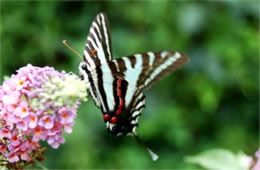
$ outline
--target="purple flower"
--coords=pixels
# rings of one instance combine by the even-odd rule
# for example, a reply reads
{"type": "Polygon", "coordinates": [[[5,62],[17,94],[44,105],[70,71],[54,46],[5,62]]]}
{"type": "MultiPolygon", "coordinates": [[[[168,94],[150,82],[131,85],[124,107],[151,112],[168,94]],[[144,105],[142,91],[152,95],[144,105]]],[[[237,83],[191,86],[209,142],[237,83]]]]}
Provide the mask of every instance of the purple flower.
{"type": "Polygon", "coordinates": [[[0,151],[1,153],[5,153],[7,149],[6,145],[2,144],[0,144],[0,151]]]}
{"type": "Polygon", "coordinates": [[[18,146],[19,145],[21,141],[20,141],[18,136],[18,132],[17,132],[13,134],[11,138],[10,144],[14,146],[18,146]]]}
{"type": "Polygon", "coordinates": [[[1,128],[0,131],[0,139],[3,139],[4,137],[9,138],[11,137],[11,134],[9,129],[5,128],[1,128]]]}
{"type": "Polygon", "coordinates": [[[33,141],[37,142],[41,140],[45,139],[46,134],[45,136],[45,130],[38,126],[39,127],[37,127],[34,129],[33,138],[32,137],[33,141]]]}
{"type": "Polygon", "coordinates": [[[53,117],[49,115],[46,115],[39,120],[39,125],[45,128],[45,129],[49,129],[53,128],[54,124],[54,122],[53,117]]]}
{"type": "Polygon", "coordinates": [[[16,89],[19,90],[20,90],[27,87],[29,83],[29,81],[28,81],[26,76],[23,76],[18,79],[14,79],[14,80],[16,84],[16,89]]]}
{"type": "Polygon", "coordinates": [[[74,126],[74,122],[70,123],[64,124],[64,129],[66,133],[70,134],[72,131],[72,127],[74,126]]]}
{"type": "Polygon", "coordinates": [[[18,91],[13,91],[11,92],[7,91],[6,93],[9,95],[5,95],[2,97],[2,101],[4,105],[15,104],[17,104],[19,102],[20,96],[20,92],[18,91]]]}
{"type": "Polygon", "coordinates": [[[7,146],[9,150],[13,152],[14,153],[18,152],[20,150],[20,146],[22,145],[17,145],[15,146],[11,144],[7,144],[9,145],[7,146]]]}
{"type": "Polygon", "coordinates": [[[30,114],[29,119],[29,128],[33,129],[34,128],[37,126],[38,120],[37,116],[34,114],[30,114]]]}
{"type": "Polygon", "coordinates": [[[21,159],[24,160],[28,160],[29,158],[29,156],[27,148],[23,148],[20,152],[21,155],[20,156],[21,159]]]}
{"type": "Polygon", "coordinates": [[[75,116],[72,110],[68,110],[67,108],[63,108],[59,110],[59,115],[61,119],[60,122],[63,124],[68,124],[73,122],[75,117],[75,116]]]}
{"type": "Polygon", "coordinates": [[[11,112],[15,112],[13,111],[17,108],[18,104],[16,103],[14,104],[6,104],[5,107],[5,111],[6,111],[10,113],[11,112]]]}
{"type": "Polygon", "coordinates": [[[19,104],[14,111],[14,114],[19,117],[23,118],[28,116],[29,114],[29,112],[28,103],[24,101],[20,102],[19,104]]]}
{"type": "Polygon", "coordinates": [[[58,146],[66,141],[62,136],[64,132],[71,133],[74,125],[74,120],[76,117],[76,112],[79,105],[79,100],[86,100],[86,94],[87,85],[76,76],[71,74],[66,74],[64,71],[60,72],[51,67],[35,67],[29,64],[28,65],[17,70],[17,74],[13,74],[10,79],[4,81],[2,86],[0,86],[0,151],[3,159],[11,163],[17,162],[16,164],[24,165],[24,161],[30,159],[34,160],[40,152],[37,151],[40,147],[39,141],[46,141],[54,148],[58,148],[58,146]],[[72,92],[71,89],[75,89],[72,92]]]}
{"type": "Polygon", "coordinates": [[[65,140],[62,136],[56,135],[52,135],[54,136],[49,136],[47,141],[49,145],[50,145],[54,148],[56,149],[60,146],[58,145],[61,144],[65,142],[65,140]]]}
{"type": "Polygon", "coordinates": [[[14,153],[10,152],[11,153],[6,153],[5,156],[8,160],[10,163],[17,162],[19,161],[19,157],[14,153]]]}
{"type": "Polygon", "coordinates": [[[15,91],[17,85],[16,80],[17,79],[8,79],[10,80],[6,80],[3,84],[2,88],[5,93],[8,94],[9,94],[15,91]]]}
{"type": "Polygon", "coordinates": [[[22,120],[17,123],[16,124],[17,129],[24,131],[27,131],[28,127],[28,125],[27,121],[23,120],[22,120]]]}

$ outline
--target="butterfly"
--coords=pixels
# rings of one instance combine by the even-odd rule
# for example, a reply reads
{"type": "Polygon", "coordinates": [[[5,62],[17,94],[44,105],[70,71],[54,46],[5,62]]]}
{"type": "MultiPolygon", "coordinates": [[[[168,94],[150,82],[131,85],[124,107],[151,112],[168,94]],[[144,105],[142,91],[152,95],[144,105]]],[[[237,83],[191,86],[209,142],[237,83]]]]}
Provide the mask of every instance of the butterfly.
{"type": "MultiPolygon", "coordinates": [[[[79,67],[79,73],[82,80],[89,84],[89,88],[88,91],[94,101],[95,105],[101,109],[102,115],[108,131],[109,132],[116,136],[125,135],[129,135],[133,136],[142,144],[137,135],[136,129],[138,125],[138,120],[145,105],[145,95],[142,91],[150,87],[156,82],[169,73],[179,69],[189,61],[188,56],[182,53],[173,51],[145,52],[115,59],[113,57],[110,32],[108,19],[106,13],[99,13],[93,21],[88,34],[84,50],[83,61],[80,62],[79,67]]],[[[151,155],[155,156],[154,159],[157,159],[153,152],[148,148],[147,148],[151,155]]]]}

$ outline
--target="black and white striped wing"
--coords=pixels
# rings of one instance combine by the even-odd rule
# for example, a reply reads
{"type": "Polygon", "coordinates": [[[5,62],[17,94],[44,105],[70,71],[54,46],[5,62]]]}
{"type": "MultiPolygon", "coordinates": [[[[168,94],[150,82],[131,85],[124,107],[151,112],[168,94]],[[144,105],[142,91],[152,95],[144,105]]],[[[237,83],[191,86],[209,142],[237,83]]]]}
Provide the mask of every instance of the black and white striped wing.
{"type": "Polygon", "coordinates": [[[95,69],[98,66],[111,60],[112,58],[111,40],[110,33],[109,25],[107,17],[105,13],[101,13],[97,15],[95,19],[92,23],[86,42],[84,52],[83,58],[87,65],[87,69],[91,70],[95,69]]]}
{"type": "Polygon", "coordinates": [[[98,67],[94,70],[90,72],[85,68],[85,64],[81,66],[81,74],[85,75],[84,78],[88,77],[88,81],[90,84],[90,93],[97,106],[101,108],[104,120],[106,123],[108,131],[115,135],[124,135],[132,133],[135,133],[135,130],[138,123],[138,117],[140,116],[141,112],[145,105],[145,97],[141,90],[137,88],[134,84],[123,79],[121,74],[117,72],[114,74],[112,65],[115,66],[112,62],[108,62],[110,63],[105,63],[98,67]]]}
{"type": "MultiPolygon", "coordinates": [[[[112,60],[112,55],[111,40],[108,20],[106,14],[104,13],[99,13],[96,17],[92,24],[88,34],[85,46],[83,57],[83,61],[80,63],[79,68],[80,74],[82,78],[83,79],[89,84],[91,88],[88,89],[88,90],[96,105],[96,106],[100,107],[103,103],[102,102],[102,88],[100,89],[102,83],[102,79],[97,79],[93,76],[96,72],[96,68],[105,63],[112,60]]],[[[98,76],[102,75],[102,70],[101,72],[98,76]]]]}
{"type": "Polygon", "coordinates": [[[90,85],[89,92],[97,106],[101,108],[104,120],[106,123],[108,131],[112,132],[114,135],[127,134],[136,134],[135,129],[138,123],[138,119],[141,114],[141,112],[145,105],[145,97],[141,90],[149,87],[168,73],[180,68],[189,60],[187,56],[181,53],[177,52],[164,51],[160,52],[149,52],[112,60],[112,54],[110,34],[107,17],[104,13],[100,13],[96,17],[91,26],[84,51],[84,59],[79,66],[80,76],[90,85]]]}
{"type": "Polygon", "coordinates": [[[188,62],[189,58],[184,54],[179,52],[165,51],[159,52],[150,52],[139,54],[131,55],[133,56],[123,57],[118,59],[112,60],[112,62],[115,68],[114,74],[120,73],[117,76],[122,76],[125,80],[136,86],[139,89],[149,88],[156,82],[168,74],[180,68],[188,62]]]}
{"type": "Polygon", "coordinates": [[[145,96],[142,92],[142,89],[150,87],[153,84],[168,73],[180,68],[189,60],[187,56],[183,54],[178,52],[173,52],[163,51],[161,52],[150,52],[141,54],[137,54],[132,56],[119,58],[105,64],[101,65],[101,66],[98,72],[102,71],[103,83],[103,89],[104,89],[102,98],[104,107],[103,109],[103,115],[109,131],[116,135],[133,133],[136,134],[135,130],[138,123],[138,119],[142,111],[145,106],[145,96]]]}
{"type": "Polygon", "coordinates": [[[107,111],[103,111],[103,117],[107,127],[108,131],[117,136],[119,135],[136,134],[136,128],[138,125],[138,120],[141,113],[145,106],[145,96],[142,91],[132,84],[121,78],[113,75],[113,79],[108,79],[104,80],[104,86],[106,90],[110,90],[110,95],[107,94],[104,100],[107,104],[107,111]]]}

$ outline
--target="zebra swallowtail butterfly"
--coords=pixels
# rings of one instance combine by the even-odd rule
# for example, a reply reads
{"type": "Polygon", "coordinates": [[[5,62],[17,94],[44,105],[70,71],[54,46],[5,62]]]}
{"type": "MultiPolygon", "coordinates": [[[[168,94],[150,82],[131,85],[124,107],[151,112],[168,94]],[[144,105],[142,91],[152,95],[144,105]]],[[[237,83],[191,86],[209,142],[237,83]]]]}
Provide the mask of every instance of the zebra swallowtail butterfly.
{"type": "MultiPolygon", "coordinates": [[[[179,52],[169,51],[151,52],[141,53],[116,59],[113,59],[109,26],[107,17],[105,13],[99,13],[96,17],[91,26],[86,42],[84,51],[83,60],[79,65],[79,70],[81,78],[90,85],[88,91],[93,99],[96,106],[100,108],[108,131],[117,136],[122,135],[132,135],[140,142],[139,138],[137,136],[136,128],[138,125],[138,120],[145,105],[145,95],[143,94],[143,90],[150,87],[156,82],[167,74],[180,68],[190,60],[185,54],[179,52]]],[[[151,155],[153,154],[149,148],[147,148],[151,155]]]]}

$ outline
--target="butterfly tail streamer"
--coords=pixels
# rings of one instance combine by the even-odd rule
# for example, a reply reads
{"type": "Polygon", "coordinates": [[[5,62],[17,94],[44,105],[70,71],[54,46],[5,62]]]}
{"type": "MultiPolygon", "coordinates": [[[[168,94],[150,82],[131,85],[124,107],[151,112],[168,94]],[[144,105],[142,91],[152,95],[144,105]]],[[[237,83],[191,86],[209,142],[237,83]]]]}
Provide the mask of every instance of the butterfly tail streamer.
{"type": "Polygon", "coordinates": [[[143,142],[138,136],[134,134],[133,136],[136,140],[143,148],[147,150],[153,161],[157,161],[159,157],[156,153],[153,152],[150,148],[146,146],[143,142]]]}

